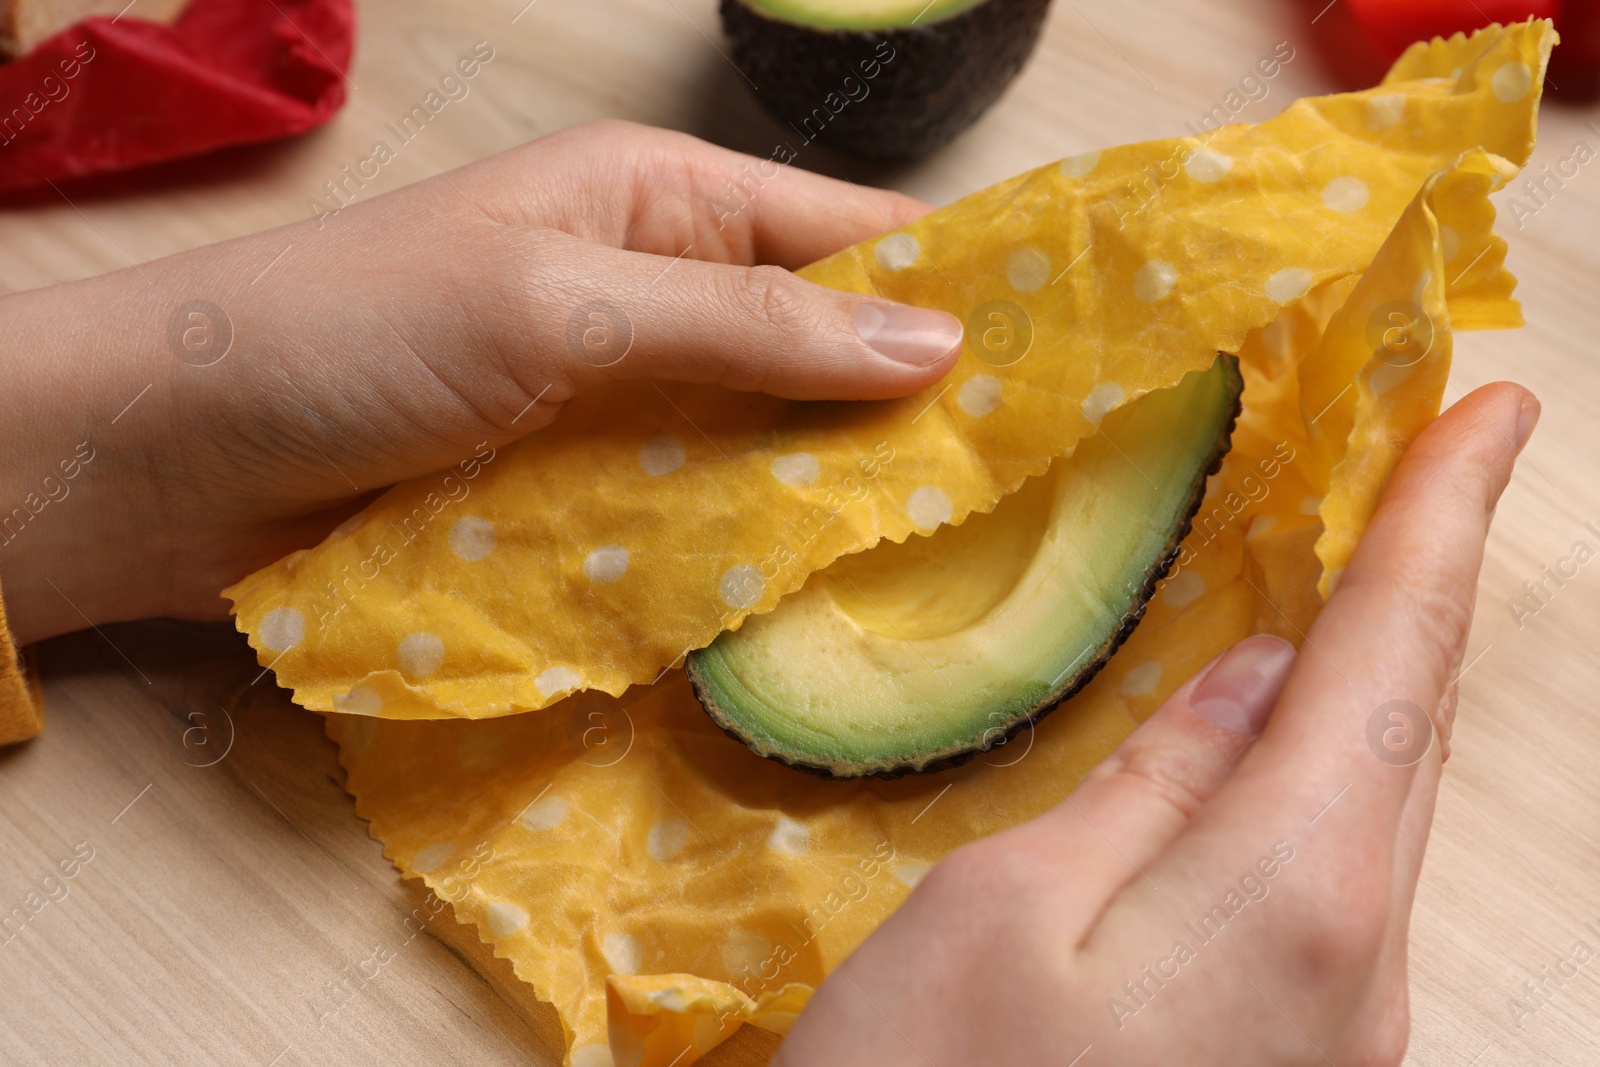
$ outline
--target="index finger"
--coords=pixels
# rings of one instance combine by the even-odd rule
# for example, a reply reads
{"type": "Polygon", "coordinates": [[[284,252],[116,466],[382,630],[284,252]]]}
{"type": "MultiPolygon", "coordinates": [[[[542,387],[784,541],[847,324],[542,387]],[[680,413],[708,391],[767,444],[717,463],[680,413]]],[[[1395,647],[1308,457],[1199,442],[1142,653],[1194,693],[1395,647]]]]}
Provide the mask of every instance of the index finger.
{"type": "Polygon", "coordinates": [[[495,221],[557,229],[588,241],[671,258],[683,257],[746,266],[765,264],[795,269],[861,241],[906,225],[930,211],[930,206],[909,196],[805,171],[806,147],[779,143],[765,158],[736,152],[679,132],[613,120],[566,128],[452,173],[448,197],[468,193],[475,208],[495,221]]]}
{"type": "Polygon", "coordinates": [[[1429,714],[1438,707],[1461,660],[1490,519],[1539,407],[1527,391],[1503,383],[1476,391],[1429,426],[1404,454],[1338,587],[1312,626],[1265,732],[1228,782],[1197,813],[1185,831],[1108,910],[1091,941],[1108,959],[1152,951],[1176,932],[1180,949],[1208,943],[1224,929],[1237,930],[1232,967],[1207,990],[1219,1006],[1257,995],[1294,1026],[1283,1039],[1309,1042],[1329,1062],[1345,1060],[1336,1029],[1354,1004],[1403,1000],[1405,934],[1441,770],[1438,745],[1387,761],[1368,743],[1368,721],[1391,700],[1407,700],[1429,714]],[[1156,903],[1172,914],[1174,925],[1150,922],[1156,903]]]}
{"type": "Polygon", "coordinates": [[[901,227],[931,211],[931,206],[903,194],[825,176],[801,168],[800,157],[789,152],[760,159],[686,138],[682,149],[693,161],[693,205],[703,216],[701,226],[718,230],[733,262],[772,264],[793,270],[852,245],[901,227]]]}

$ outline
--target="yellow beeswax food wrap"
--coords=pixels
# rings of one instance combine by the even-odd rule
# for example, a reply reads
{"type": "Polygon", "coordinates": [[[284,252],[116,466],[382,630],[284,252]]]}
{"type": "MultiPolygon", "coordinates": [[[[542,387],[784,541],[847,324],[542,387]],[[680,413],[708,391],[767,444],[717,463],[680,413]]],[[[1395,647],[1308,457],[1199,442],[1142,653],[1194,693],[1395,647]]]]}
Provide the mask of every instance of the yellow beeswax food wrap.
{"type": "MultiPolygon", "coordinates": [[[[786,595],[835,558],[984,511],[1093,431],[1105,412],[1204,367],[1312,290],[1363,271],[1427,178],[1476,147],[1519,165],[1529,156],[1549,29],[1532,24],[1412,50],[1382,86],[1366,92],[1299,100],[1267,123],[1093,152],[1027,173],[801,271],[819,283],[950,310],[969,323],[968,351],[946,380],[913,398],[867,404],[800,403],[697,386],[628,383],[573,399],[555,424],[498,453],[486,449],[447,473],[392,488],[348,528],[247,578],[227,591],[254,648],[304,707],[404,718],[487,717],[540,708],[579,688],[619,694],[786,595]]],[[[1466,281],[1494,274],[1498,258],[1475,263],[1466,281]]],[[[1449,251],[1481,252],[1458,234],[1449,251]]]]}
{"type": "Polygon", "coordinates": [[[453,495],[436,479],[398,486],[349,529],[231,589],[243,630],[301,703],[359,714],[329,716],[358,808],[399,868],[439,892],[562,1018],[573,1064],[687,1065],[745,1023],[783,1033],[813,987],[954,847],[1051,807],[1194,669],[1240,637],[1266,629],[1299,640],[1351,550],[1401,449],[1439,410],[1449,368],[1451,330],[1520,324],[1487,196],[1527,161],[1552,31],[1537,22],[1413,48],[1376,90],[1300,101],[1265,124],[1091,153],[1019,177],[806,270],[819,282],[952,310],[969,321],[969,350],[945,383],[905,402],[804,405],[680,386],[615,388],[575,402],[554,426],[458,475],[453,495]],[[840,554],[966,519],[1073,449],[1107,411],[1209,364],[1218,350],[1238,352],[1246,385],[1239,427],[1178,560],[1137,632],[1090,686],[1039,727],[956,771],[890,782],[824,782],[759,759],[711,725],[671,662],[789,591],[840,554]],[[509,716],[585,688],[543,712],[509,716]]]}

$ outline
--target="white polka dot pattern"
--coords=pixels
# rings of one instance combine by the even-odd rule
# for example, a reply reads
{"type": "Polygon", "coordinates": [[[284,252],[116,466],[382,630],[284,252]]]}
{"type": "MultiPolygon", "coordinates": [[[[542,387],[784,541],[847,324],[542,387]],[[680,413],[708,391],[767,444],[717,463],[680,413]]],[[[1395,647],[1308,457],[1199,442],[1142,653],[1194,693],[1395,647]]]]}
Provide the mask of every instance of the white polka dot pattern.
{"type": "Polygon", "coordinates": [[[919,530],[930,531],[947,522],[952,518],[953,505],[948,495],[941,489],[931,486],[923,486],[914,490],[910,495],[907,505],[907,512],[919,530]]]}
{"type": "Polygon", "coordinates": [[[262,617],[257,629],[258,636],[262,644],[268,651],[281,653],[293,648],[304,639],[306,623],[304,615],[294,608],[282,607],[271,610],[262,617]]]}
{"type": "Polygon", "coordinates": [[[686,461],[686,452],[682,443],[672,435],[660,434],[646,441],[639,450],[638,460],[641,468],[649,475],[658,476],[669,474],[683,467],[686,461]]]}
{"type": "Polygon", "coordinates": [[[1136,299],[1144,303],[1153,303],[1162,299],[1169,295],[1178,278],[1177,270],[1172,264],[1161,260],[1151,260],[1143,265],[1134,276],[1133,292],[1136,299]]]}
{"type": "Polygon", "coordinates": [[[892,271],[904,270],[914,264],[921,254],[920,246],[916,238],[909,234],[898,233],[888,235],[878,242],[874,250],[875,259],[882,268],[892,271]]]}
{"type": "Polygon", "coordinates": [[[595,549],[586,556],[584,563],[585,574],[591,582],[598,584],[609,584],[620,580],[627,572],[630,557],[628,549],[620,545],[612,544],[595,549]]]}
{"type": "Polygon", "coordinates": [[[400,641],[397,651],[398,659],[403,672],[413,679],[426,678],[436,673],[442,664],[445,654],[445,649],[442,639],[434,633],[423,631],[410,633],[400,641]]]}
{"type": "Polygon", "coordinates": [[[1002,393],[1002,385],[998,378],[991,375],[981,374],[971,378],[962,385],[957,394],[958,403],[964,413],[975,418],[979,418],[989,415],[1000,405],[1002,393]]]}
{"type": "Polygon", "coordinates": [[[492,553],[496,545],[496,535],[493,525],[488,521],[478,516],[468,516],[457,520],[450,528],[448,539],[452,552],[463,561],[475,562],[485,558],[492,553]]]}

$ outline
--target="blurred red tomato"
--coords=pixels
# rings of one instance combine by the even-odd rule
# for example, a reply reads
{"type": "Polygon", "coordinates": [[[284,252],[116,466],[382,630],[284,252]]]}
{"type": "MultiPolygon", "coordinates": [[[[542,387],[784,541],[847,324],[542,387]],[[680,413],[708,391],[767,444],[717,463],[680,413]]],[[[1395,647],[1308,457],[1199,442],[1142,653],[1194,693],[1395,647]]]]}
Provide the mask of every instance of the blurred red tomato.
{"type": "Polygon", "coordinates": [[[1298,6],[1313,17],[1312,39],[1332,72],[1347,87],[1356,88],[1374,84],[1409,45],[1435,37],[1473,31],[1494,23],[1510,23],[1532,18],[1552,18],[1563,40],[1552,59],[1546,85],[1562,98],[1600,98],[1600,0],[1331,0],[1298,0],[1298,6]]]}
{"type": "MultiPolygon", "coordinates": [[[[1349,5],[1356,20],[1374,44],[1392,61],[1412,43],[1472,30],[1494,23],[1511,23],[1533,18],[1552,18],[1559,24],[1563,0],[1343,0],[1349,5]]],[[[1587,6],[1593,0],[1567,0],[1566,6],[1577,7],[1587,6]]]]}

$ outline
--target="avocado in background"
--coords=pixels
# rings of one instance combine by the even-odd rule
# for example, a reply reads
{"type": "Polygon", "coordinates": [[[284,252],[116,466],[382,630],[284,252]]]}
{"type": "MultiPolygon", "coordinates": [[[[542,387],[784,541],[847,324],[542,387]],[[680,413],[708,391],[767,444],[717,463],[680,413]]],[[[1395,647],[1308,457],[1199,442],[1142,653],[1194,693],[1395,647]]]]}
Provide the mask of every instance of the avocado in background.
{"type": "Polygon", "coordinates": [[[973,514],[963,524],[840,558],[766,615],[757,616],[688,657],[686,673],[714,722],[760,755],[829,777],[891,777],[952,767],[1026,729],[1088,683],[1132,632],[1187,535],[1211,474],[1229,448],[1243,388],[1236,358],[1222,354],[1208,371],[1188,374],[1179,385],[1147,394],[1107,416],[1100,431],[986,514],[973,514]]]}
{"type": "Polygon", "coordinates": [[[816,141],[863,160],[893,160],[921,156],[947,143],[981,116],[1017,74],[1036,44],[1050,0],[720,0],[723,25],[733,44],[733,60],[754,85],[759,103],[805,143],[816,141]]]}

